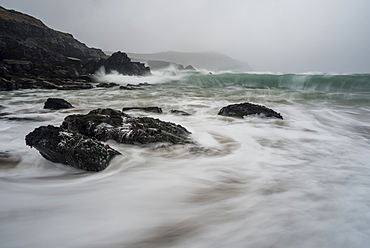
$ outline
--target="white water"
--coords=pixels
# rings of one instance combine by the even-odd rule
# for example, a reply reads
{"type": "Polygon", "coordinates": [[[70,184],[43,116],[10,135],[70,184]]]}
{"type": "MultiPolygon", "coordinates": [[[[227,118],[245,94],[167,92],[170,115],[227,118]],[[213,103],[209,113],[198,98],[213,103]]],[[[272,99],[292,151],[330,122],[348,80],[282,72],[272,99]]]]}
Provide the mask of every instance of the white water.
{"type": "Polygon", "coordinates": [[[225,87],[197,87],[206,75],[192,76],[195,84],[187,82],[187,75],[141,78],[111,75],[109,79],[123,84],[144,82],[155,83],[154,87],[139,91],[127,91],[115,89],[98,89],[74,91],[28,90],[0,93],[2,112],[11,113],[6,117],[34,118],[39,121],[19,121],[0,119],[0,151],[7,151],[15,156],[0,161],[0,247],[61,247],[65,248],[88,247],[248,247],[368,247],[370,240],[370,142],[369,105],[352,101],[363,96],[275,89],[253,89],[232,85],[225,87]],[[40,125],[60,125],[66,115],[78,113],[86,113],[95,108],[107,107],[118,109],[132,106],[160,106],[165,114],[149,114],[138,111],[133,115],[147,115],[180,124],[192,132],[192,137],[204,150],[192,152],[187,146],[168,147],[157,145],[139,147],[107,142],[124,155],[115,158],[106,170],[98,173],[87,173],[45,160],[36,150],[25,146],[24,136],[40,125]],[[262,104],[281,113],[285,120],[251,118],[239,119],[217,116],[218,110],[225,105],[247,101],[262,104]],[[64,98],[76,107],[71,110],[43,110],[43,104],[48,97],[64,98]],[[190,112],[193,116],[176,116],[168,113],[172,108],[190,112]]]}

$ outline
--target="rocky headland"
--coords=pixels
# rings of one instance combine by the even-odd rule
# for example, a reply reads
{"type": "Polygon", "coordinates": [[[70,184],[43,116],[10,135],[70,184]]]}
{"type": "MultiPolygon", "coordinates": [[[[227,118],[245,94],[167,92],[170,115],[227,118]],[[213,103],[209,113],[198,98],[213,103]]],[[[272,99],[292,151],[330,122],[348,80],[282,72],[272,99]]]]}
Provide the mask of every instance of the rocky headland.
{"type": "Polygon", "coordinates": [[[0,6],[0,91],[7,91],[11,90],[39,88],[68,90],[73,89],[88,89],[93,87],[91,75],[103,65],[106,71],[114,70],[125,75],[138,75],[140,76],[150,74],[150,68],[139,62],[132,62],[126,53],[116,52],[108,57],[102,50],[95,48],[91,48],[77,40],[70,34],[54,30],[48,27],[41,21],[31,16],[12,10],[8,10],[0,6]]]}

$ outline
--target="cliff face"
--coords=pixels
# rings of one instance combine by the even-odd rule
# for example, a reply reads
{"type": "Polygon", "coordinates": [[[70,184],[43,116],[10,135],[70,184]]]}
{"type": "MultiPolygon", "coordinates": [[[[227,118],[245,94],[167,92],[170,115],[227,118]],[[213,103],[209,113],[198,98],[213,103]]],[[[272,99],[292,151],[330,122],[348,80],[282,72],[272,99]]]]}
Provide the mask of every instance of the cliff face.
{"type": "MultiPolygon", "coordinates": [[[[28,15],[12,10],[8,10],[0,6],[0,74],[1,84],[10,83],[9,80],[13,80],[21,78],[36,79],[40,78],[45,79],[69,79],[73,80],[77,79],[82,75],[93,73],[101,66],[107,66],[105,70],[109,71],[118,68],[120,73],[132,75],[143,75],[150,73],[150,69],[146,67],[141,63],[133,63],[129,58],[124,61],[116,61],[124,64],[113,65],[105,62],[109,58],[102,50],[88,47],[74,38],[71,34],[61,32],[48,28],[44,23],[37,19],[28,15]]],[[[23,84],[17,88],[29,88],[31,86],[23,84]]],[[[32,87],[42,87],[43,86],[33,84],[32,87]]],[[[0,84],[0,90],[2,89],[0,84]]]]}
{"type": "Polygon", "coordinates": [[[0,48],[3,52],[1,55],[3,60],[4,58],[15,59],[23,59],[38,60],[43,54],[47,53],[59,57],[58,55],[77,58],[85,61],[92,58],[102,58],[107,57],[102,50],[88,47],[84,44],[73,38],[72,34],[63,33],[49,28],[39,20],[30,16],[11,10],[0,7],[0,28],[1,32],[0,39],[0,48]],[[40,56],[33,57],[33,55],[37,54],[40,56]]]}

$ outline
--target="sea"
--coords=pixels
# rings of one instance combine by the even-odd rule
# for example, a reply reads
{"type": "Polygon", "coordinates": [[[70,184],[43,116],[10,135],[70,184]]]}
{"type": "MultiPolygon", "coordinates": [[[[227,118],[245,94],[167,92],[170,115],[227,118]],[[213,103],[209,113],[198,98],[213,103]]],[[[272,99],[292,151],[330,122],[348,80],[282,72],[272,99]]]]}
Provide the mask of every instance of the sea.
{"type": "Polygon", "coordinates": [[[146,77],[126,76],[100,71],[95,74],[96,80],[103,82],[114,82],[121,85],[147,83],[142,90],[122,90],[117,87],[66,91],[35,89],[0,92],[0,248],[32,247],[43,248],[161,248],[165,247],[196,248],[367,248],[370,244],[370,74],[280,73],[246,73],[195,71],[180,71],[170,68],[146,77]],[[85,114],[96,108],[148,107],[158,105],[164,112],[160,114],[133,110],[125,113],[135,116],[148,116],[182,125],[190,132],[195,145],[182,145],[154,144],[141,146],[120,144],[113,141],[105,142],[123,154],[112,159],[108,168],[100,172],[84,172],[65,165],[51,162],[43,158],[36,149],[25,146],[25,136],[39,126],[49,125],[60,126],[65,117],[72,114],[85,114]],[[216,115],[223,106],[244,102],[263,105],[280,113],[284,120],[248,116],[237,118],[216,115]],[[58,110],[43,109],[44,102],[51,97],[65,99],[73,105],[74,109],[58,110]],[[171,114],[170,110],[182,110],[192,115],[187,116],[171,114]]]}

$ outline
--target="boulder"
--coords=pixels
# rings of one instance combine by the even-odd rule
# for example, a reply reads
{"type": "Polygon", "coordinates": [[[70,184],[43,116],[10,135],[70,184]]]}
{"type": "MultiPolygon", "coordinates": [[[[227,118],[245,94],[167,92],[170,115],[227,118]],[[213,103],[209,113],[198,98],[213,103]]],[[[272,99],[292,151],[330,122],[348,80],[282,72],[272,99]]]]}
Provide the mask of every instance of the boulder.
{"type": "Polygon", "coordinates": [[[66,109],[73,108],[73,107],[70,103],[63,99],[57,98],[48,98],[46,102],[44,104],[44,109],[55,109],[53,110],[62,109],[66,109]]]}
{"type": "Polygon", "coordinates": [[[124,113],[109,109],[98,109],[100,110],[95,110],[86,115],[70,115],[65,118],[62,124],[62,128],[85,135],[89,137],[93,137],[101,141],[114,140],[117,142],[127,144],[146,144],[159,142],[163,142],[173,144],[179,144],[192,143],[189,139],[190,132],[183,127],[176,124],[149,117],[139,117],[137,118],[126,115],[124,113]]]}
{"type": "Polygon", "coordinates": [[[261,105],[254,104],[246,102],[245,103],[235,104],[229,105],[220,109],[218,115],[235,117],[242,118],[246,116],[254,115],[266,118],[274,118],[283,119],[283,117],[278,113],[273,110],[261,105]]]}
{"type": "Polygon", "coordinates": [[[26,143],[28,146],[36,148],[44,158],[53,162],[65,164],[81,170],[92,171],[99,171],[103,170],[108,166],[111,159],[120,153],[107,145],[101,143],[94,139],[88,138],[80,134],[49,125],[50,126],[42,126],[37,128],[26,136],[26,143]]]}

